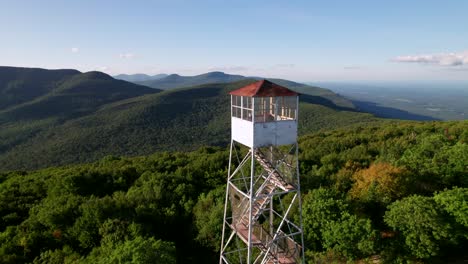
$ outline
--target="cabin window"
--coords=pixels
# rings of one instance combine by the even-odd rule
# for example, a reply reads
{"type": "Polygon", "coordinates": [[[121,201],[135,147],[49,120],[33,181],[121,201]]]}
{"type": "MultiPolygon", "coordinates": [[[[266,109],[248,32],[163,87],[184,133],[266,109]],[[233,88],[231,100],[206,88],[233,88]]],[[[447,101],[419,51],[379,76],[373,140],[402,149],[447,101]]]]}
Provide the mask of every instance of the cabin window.
{"type": "Polygon", "coordinates": [[[288,96],[290,97],[282,97],[278,98],[280,99],[278,103],[278,115],[277,119],[280,120],[294,120],[298,117],[296,117],[297,111],[297,97],[293,96],[288,96]]]}
{"type": "Polygon", "coordinates": [[[275,120],[276,98],[277,97],[257,97],[255,101],[255,122],[270,122],[275,120]]]}
{"type": "Polygon", "coordinates": [[[255,122],[269,122],[283,120],[295,120],[297,111],[297,96],[290,96],[288,97],[259,97],[255,99],[255,110],[254,108],[255,116],[255,122]]]}
{"type": "Polygon", "coordinates": [[[262,122],[268,122],[286,120],[297,120],[297,96],[275,97],[254,97],[249,97],[232,95],[231,99],[232,101],[232,117],[234,117],[249,121],[262,122]]]}
{"type": "Polygon", "coordinates": [[[252,111],[251,109],[247,109],[243,108],[242,115],[242,119],[249,121],[252,121],[252,111]]]}
{"type": "Polygon", "coordinates": [[[234,117],[241,118],[241,109],[242,108],[233,106],[232,109],[232,116],[234,117]]]}
{"type": "Polygon", "coordinates": [[[234,117],[249,121],[252,121],[252,97],[248,97],[232,95],[231,99],[232,101],[232,117],[234,117]]]}
{"type": "Polygon", "coordinates": [[[248,109],[252,109],[252,97],[242,97],[242,107],[248,109]]]}
{"type": "Polygon", "coordinates": [[[241,107],[241,98],[242,97],[233,95],[232,98],[232,105],[234,106],[241,107]]]}

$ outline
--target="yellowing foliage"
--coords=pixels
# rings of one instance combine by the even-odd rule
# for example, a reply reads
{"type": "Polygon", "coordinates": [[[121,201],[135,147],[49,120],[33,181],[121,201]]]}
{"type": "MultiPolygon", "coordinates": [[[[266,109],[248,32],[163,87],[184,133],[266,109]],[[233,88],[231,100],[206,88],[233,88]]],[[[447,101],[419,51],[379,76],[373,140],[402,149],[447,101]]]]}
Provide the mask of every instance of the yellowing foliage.
{"type": "Polygon", "coordinates": [[[374,163],[368,168],[356,172],[353,176],[354,183],[349,193],[353,198],[363,200],[372,201],[376,201],[384,203],[388,203],[400,197],[404,194],[403,185],[404,187],[403,181],[406,177],[407,173],[405,169],[394,166],[388,163],[374,163]]]}

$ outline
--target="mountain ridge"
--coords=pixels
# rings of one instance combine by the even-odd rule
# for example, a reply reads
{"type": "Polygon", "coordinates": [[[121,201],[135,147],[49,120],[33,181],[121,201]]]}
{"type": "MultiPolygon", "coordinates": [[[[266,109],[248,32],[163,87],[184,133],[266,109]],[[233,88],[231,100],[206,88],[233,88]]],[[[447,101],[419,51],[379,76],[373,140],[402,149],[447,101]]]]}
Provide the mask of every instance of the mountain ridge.
{"type": "MultiPolygon", "coordinates": [[[[225,146],[229,141],[229,91],[242,87],[257,80],[247,79],[229,83],[213,83],[162,91],[152,88],[114,79],[109,75],[97,72],[79,73],[75,74],[60,81],[47,93],[30,101],[0,110],[0,169],[28,169],[93,161],[108,155],[122,155],[131,156],[149,154],[155,151],[176,150],[189,150],[208,145],[225,146]]],[[[379,121],[370,114],[356,112],[353,108],[337,104],[325,97],[334,95],[326,89],[319,89],[284,80],[277,80],[278,84],[287,86],[292,89],[310,89],[309,93],[314,95],[301,95],[301,105],[300,133],[361,123],[379,121]]],[[[205,76],[220,76],[224,73],[207,73],[205,76]]]]}
{"type": "Polygon", "coordinates": [[[169,75],[167,74],[158,74],[154,75],[142,74],[117,74],[119,75],[114,75],[113,78],[122,80],[130,82],[138,82],[145,81],[154,80],[166,77],[169,75]]]}
{"type": "Polygon", "coordinates": [[[68,69],[49,70],[40,68],[10,67],[8,66],[0,66],[0,110],[4,109],[10,106],[28,101],[46,94],[58,86],[64,79],[81,73],[80,71],[68,69]]]}
{"type": "Polygon", "coordinates": [[[165,90],[168,89],[183,87],[186,87],[211,83],[224,83],[243,80],[244,79],[248,79],[247,77],[239,75],[233,75],[218,71],[214,71],[192,76],[184,76],[177,74],[171,74],[165,77],[159,79],[137,82],[138,84],[145,85],[151,87],[165,90]]]}
{"type": "Polygon", "coordinates": [[[318,87],[283,79],[273,78],[251,77],[229,74],[219,71],[214,71],[192,76],[182,76],[178,74],[172,74],[160,79],[141,82],[135,82],[135,83],[155,88],[166,90],[177,88],[187,87],[215,83],[229,83],[244,80],[253,80],[251,81],[266,79],[273,82],[291,89],[310,98],[319,96],[325,98],[337,106],[345,108],[349,110],[356,109],[352,102],[340,96],[328,89],[318,87]]]}
{"type": "MultiPolygon", "coordinates": [[[[79,115],[94,111],[104,104],[146,94],[159,92],[159,90],[134,84],[129,82],[114,79],[105,73],[94,71],[83,73],[80,72],[72,75],[67,75],[50,81],[54,84],[44,86],[51,88],[41,94],[28,101],[24,101],[15,105],[0,109],[0,122],[12,122],[22,120],[33,120],[58,116],[65,117],[68,115],[79,115]]],[[[38,86],[29,86],[27,91],[33,90],[38,86]]]]}

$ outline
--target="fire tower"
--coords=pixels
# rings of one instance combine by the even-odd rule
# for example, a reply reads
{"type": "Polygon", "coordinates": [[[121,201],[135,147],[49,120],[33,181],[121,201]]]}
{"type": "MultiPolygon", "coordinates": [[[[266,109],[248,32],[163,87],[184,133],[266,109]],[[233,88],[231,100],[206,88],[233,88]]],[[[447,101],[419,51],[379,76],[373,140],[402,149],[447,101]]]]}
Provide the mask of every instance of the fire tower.
{"type": "Polygon", "coordinates": [[[261,80],[231,92],[231,142],[220,256],[220,264],[225,263],[304,263],[304,255],[300,187],[298,164],[297,126],[298,114],[298,93],[266,80],[261,80]]]}

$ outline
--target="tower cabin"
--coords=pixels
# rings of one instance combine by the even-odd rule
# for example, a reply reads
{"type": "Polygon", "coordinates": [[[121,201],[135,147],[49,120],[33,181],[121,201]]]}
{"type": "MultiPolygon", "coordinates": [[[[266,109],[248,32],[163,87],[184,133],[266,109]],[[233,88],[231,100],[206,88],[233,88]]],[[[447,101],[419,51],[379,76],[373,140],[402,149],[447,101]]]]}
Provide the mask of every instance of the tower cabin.
{"type": "Polygon", "coordinates": [[[230,92],[231,98],[231,131],[232,139],[246,146],[253,148],[269,146],[276,146],[292,144],[296,143],[297,139],[298,98],[298,93],[266,80],[260,80],[242,88],[230,92]]]}

